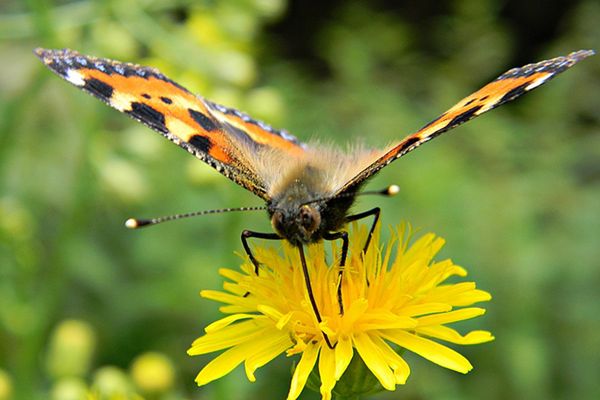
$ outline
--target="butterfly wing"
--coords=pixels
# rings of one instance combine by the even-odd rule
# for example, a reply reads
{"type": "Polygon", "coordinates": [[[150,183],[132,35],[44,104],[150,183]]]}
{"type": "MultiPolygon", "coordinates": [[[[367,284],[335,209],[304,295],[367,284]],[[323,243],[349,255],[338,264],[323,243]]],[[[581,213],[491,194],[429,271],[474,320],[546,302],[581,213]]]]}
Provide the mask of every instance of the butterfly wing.
{"type": "Polygon", "coordinates": [[[509,70],[487,85],[459,102],[437,118],[416,132],[408,136],[398,143],[394,145],[373,163],[359,173],[339,190],[338,194],[355,191],[356,187],[388,164],[415,149],[424,143],[449,130],[501,105],[517,98],[531,90],[540,86],[585,58],[594,54],[592,50],[581,50],[567,55],[509,70]]]}
{"type": "Polygon", "coordinates": [[[132,64],[85,56],[71,50],[56,50],[36,49],[35,53],[51,70],[66,80],[116,109],[143,123],[194,155],[230,179],[268,201],[266,184],[245,156],[245,152],[263,146],[278,149],[292,157],[304,152],[304,145],[286,131],[277,130],[236,110],[225,107],[193,94],[155,69],[132,64]]]}

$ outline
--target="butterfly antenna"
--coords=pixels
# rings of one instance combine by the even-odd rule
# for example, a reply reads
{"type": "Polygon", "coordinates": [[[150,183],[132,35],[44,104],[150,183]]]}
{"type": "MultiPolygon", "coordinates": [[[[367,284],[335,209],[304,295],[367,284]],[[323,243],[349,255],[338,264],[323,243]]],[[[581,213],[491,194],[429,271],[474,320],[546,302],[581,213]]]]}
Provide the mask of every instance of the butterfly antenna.
{"type": "Polygon", "coordinates": [[[357,192],[344,193],[334,196],[328,197],[312,200],[302,204],[302,205],[306,205],[319,202],[348,197],[353,197],[365,195],[379,195],[386,196],[390,197],[396,195],[400,190],[399,186],[394,184],[380,190],[376,190],[357,192]]]}
{"type": "MultiPolygon", "coordinates": [[[[356,193],[348,193],[347,196],[356,195],[356,196],[365,195],[379,195],[388,196],[390,197],[395,195],[400,192],[400,188],[399,186],[394,184],[380,190],[369,191],[365,191],[356,193]]],[[[347,197],[345,196],[336,196],[336,198],[339,197],[347,197]]]]}
{"type": "Polygon", "coordinates": [[[230,208],[207,210],[185,213],[171,215],[148,219],[142,219],[130,218],[125,222],[125,226],[130,229],[134,229],[154,225],[165,222],[170,221],[193,217],[211,214],[217,214],[229,212],[244,211],[259,211],[266,210],[267,206],[256,206],[252,207],[246,207],[230,208]]]}

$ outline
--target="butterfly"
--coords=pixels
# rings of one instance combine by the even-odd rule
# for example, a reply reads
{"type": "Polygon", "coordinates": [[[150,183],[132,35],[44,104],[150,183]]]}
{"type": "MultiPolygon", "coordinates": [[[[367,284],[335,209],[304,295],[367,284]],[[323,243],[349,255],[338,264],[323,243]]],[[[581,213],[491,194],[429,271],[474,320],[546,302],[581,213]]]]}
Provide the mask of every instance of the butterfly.
{"type": "MultiPolygon", "coordinates": [[[[351,216],[349,211],[361,189],[370,178],[387,165],[441,134],[538,87],[585,58],[594,54],[593,50],[580,50],[567,55],[512,69],[462,100],[422,128],[384,149],[369,149],[361,147],[345,152],[330,146],[303,143],[286,131],[276,129],[241,112],[221,105],[194,94],[153,68],[83,55],[73,50],[50,50],[38,48],[35,53],[47,67],[67,81],[111,106],[148,126],[209,165],[225,176],[264,200],[274,232],[265,233],[246,230],[241,234],[243,246],[258,273],[260,263],[253,255],[248,242],[249,238],[286,240],[298,249],[311,304],[319,323],[322,319],[313,296],[303,246],[323,240],[342,240],[340,279],[348,250],[348,234],[343,228],[349,222],[372,216],[374,221],[364,247],[366,252],[374,228],[381,210],[376,208],[351,216]]],[[[134,227],[155,223],[157,220],[130,220],[127,225],[134,227]]],[[[342,312],[341,284],[338,288],[338,301],[342,312]]],[[[383,194],[392,194],[396,190],[393,185],[383,194]]],[[[324,333],[327,344],[333,347],[324,333]]]]}

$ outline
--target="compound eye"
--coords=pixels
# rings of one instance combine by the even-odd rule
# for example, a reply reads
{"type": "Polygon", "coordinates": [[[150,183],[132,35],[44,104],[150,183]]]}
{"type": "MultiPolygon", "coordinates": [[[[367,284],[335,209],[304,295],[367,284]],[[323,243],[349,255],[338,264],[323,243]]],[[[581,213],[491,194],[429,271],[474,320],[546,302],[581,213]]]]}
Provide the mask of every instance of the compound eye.
{"type": "Polygon", "coordinates": [[[282,232],[284,224],[283,217],[283,213],[280,211],[275,211],[272,216],[271,221],[272,226],[275,231],[280,234],[282,232]]]}

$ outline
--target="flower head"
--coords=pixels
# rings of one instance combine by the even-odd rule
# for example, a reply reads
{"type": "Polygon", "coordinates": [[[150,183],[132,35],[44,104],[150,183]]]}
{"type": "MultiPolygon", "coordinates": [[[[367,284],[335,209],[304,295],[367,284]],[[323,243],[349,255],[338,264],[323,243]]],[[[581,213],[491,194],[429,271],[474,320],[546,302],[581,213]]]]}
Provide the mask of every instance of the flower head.
{"type": "Polygon", "coordinates": [[[404,224],[397,228],[390,243],[384,247],[379,244],[378,229],[366,254],[361,254],[368,233],[354,225],[350,241],[350,254],[342,279],[343,315],[338,302],[339,269],[335,261],[327,263],[325,246],[321,243],[309,246],[307,259],[313,293],[323,321],[319,323],[311,306],[303,278],[298,249],[285,244],[282,253],[270,248],[256,248],[256,256],[262,264],[259,276],[255,275],[252,264],[248,261],[243,264],[240,272],[224,268],[219,272],[230,281],[224,283],[224,291],[201,291],[202,296],[225,304],[221,309],[227,316],[206,327],[205,334],[193,343],[187,354],[196,355],[225,350],[202,369],[195,380],[200,386],[225,375],[243,362],[249,381],[254,381],[256,370],[284,352],[289,356],[300,355],[292,379],[288,399],[296,399],[303,389],[311,372],[316,366],[321,382],[320,390],[323,399],[330,399],[335,385],[347,369],[354,355],[358,355],[383,387],[394,391],[397,384],[405,384],[411,369],[397,350],[406,349],[446,368],[465,373],[473,368],[468,360],[457,352],[441,344],[437,340],[458,344],[476,344],[494,340],[488,331],[473,331],[463,336],[446,324],[480,316],[486,311],[471,304],[492,299],[487,292],[476,289],[474,282],[444,283],[452,276],[466,277],[466,271],[449,260],[433,261],[445,241],[431,233],[423,235],[409,246],[410,231],[404,224]],[[326,344],[324,333],[334,345],[333,349],[326,344]]]}

